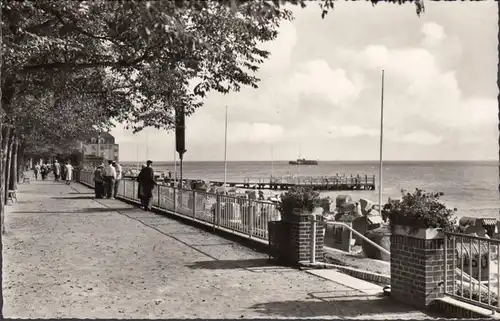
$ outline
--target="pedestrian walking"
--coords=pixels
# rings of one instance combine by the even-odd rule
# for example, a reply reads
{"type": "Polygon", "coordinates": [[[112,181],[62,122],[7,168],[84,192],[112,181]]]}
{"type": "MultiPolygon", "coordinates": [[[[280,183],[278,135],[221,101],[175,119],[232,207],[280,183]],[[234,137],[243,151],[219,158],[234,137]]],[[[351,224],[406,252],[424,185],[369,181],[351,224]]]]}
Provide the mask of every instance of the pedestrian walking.
{"type": "Polygon", "coordinates": [[[108,199],[109,199],[113,197],[113,193],[114,185],[116,178],[116,170],[111,163],[114,163],[110,160],[104,170],[104,174],[105,194],[108,199]]]}
{"type": "Polygon", "coordinates": [[[36,164],[34,168],[34,172],[35,180],[38,180],[38,176],[40,172],[40,168],[41,169],[39,164],[36,164]]]}
{"type": "Polygon", "coordinates": [[[59,160],[55,160],[55,162],[53,166],[54,177],[55,181],[59,181],[60,176],[61,172],[61,166],[58,161],[59,160]]]}
{"type": "Polygon", "coordinates": [[[119,186],[122,179],[122,168],[115,160],[112,164],[116,171],[116,179],[114,183],[113,190],[113,197],[116,198],[118,193],[119,186]]]}
{"type": "Polygon", "coordinates": [[[94,173],[94,182],[95,198],[96,198],[100,199],[104,197],[105,193],[103,170],[104,169],[103,165],[99,165],[96,169],[94,173]]]}
{"type": "Polygon", "coordinates": [[[44,164],[42,164],[40,171],[42,179],[43,180],[45,180],[48,174],[48,169],[46,165],[44,164]]]}
{"type": "Polygon", "coordinates": [[[71,162],[67,161],[65,167],[66,184],[69,186],[72,180],[72,176],[74,168],[73,167],[70,163],[71,162]]]}
{"type": "Polygon", "coordinates": [[[61,172],[60,174],[61,180],[66,181],[66,166],[64,165],[62,166],[61,167],[61,172]]]}
{"type": "Polygon", "coordinates": [[[157,184],[154,177],[154,171],[152,167],[152,160],[147,160],[146,167],[142,169],[138,176],[139,186],[139,197],[141,200],[141,206],[145,211],[149,211],[151,207],[151,203],[153,195],[152,192],[154,188],[157,184]]]}

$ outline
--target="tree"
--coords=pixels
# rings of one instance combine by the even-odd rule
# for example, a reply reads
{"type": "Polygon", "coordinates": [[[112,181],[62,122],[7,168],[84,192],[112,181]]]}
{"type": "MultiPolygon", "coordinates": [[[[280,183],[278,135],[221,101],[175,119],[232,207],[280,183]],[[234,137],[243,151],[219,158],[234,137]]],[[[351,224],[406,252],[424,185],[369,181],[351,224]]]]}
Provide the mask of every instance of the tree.
{"type": "MultiPolygon", "coordinates": [[[[190,8],[183,8],[183,1],[165,2],[159,7],[152,2],[112,2],[108,1],[82,2],[40,0],[35,2],[6,1],[2,3],[3,60],[2,71],[2,155],[9,155],[12,148],[23,137],[21,144],[48,142],[64,143],[62,137],[70,140],[82,134],[82,128],[95,124],[86,112],[85,117],[70,103],[82,98],[87,102],[98,102],[106,106],[106,110],[98,114],[100,122],[104,118],[125,121],[137,131],[147,126],[170,129],[173,123],[172,112],[175,108],[184,107],[188,114],[203,104],[201,100],[207,91],[216,90],[224,93],[239,89],[241,85],[257,86],[258,79],[251,74],[270,53],[258,49],[258,43],[275,39],[280,19],[291,19],[290,12],[276,8],[271,15],[262,16],[254,13],[262,9],[263,3],[248,3],[247,10],[234,14],[226,4],[217,2],[201,3],[190,8]],[[45,103],[37,104],[33,100],[40,100],[45,103]],[[194,90],[188,85],[196,83],[194,90]],[[64,124],[63,128],[53,127],[64,124]],[[85,94],[78,92],[84,88],[85,94]]],[[[10,171],[4,158],[1,165],[4,181],[9,182],[10,171]]]]}
{"type": "MultiPolygon", "coordinates": [[[[240,85],[256,86],[258,79],[249,75],[270,53],[257,49],[258,42],[273,40],[276,36],[279,20],[291,18],[288,11],[280,9],[275,16],[263,18],[249,11],[234,15],[230,8],[217,2],[207,2],[201,11],[196,7],[179,9],[180,2],[162,2],[161,6],[154,3],[133,1],[123,2],[99,1],[86,3],[62,1],[39,1],[35,2],[7,2],[4,11],[4,43],[14,50],[6,51],[4,74],[9,75],[13,82],[34,74],[40,77],[40,72],[51,77],[56,73],[68,73],[84,69],[104,69],[112,75],[108,80],[111,88],[120,88],[137,107],[127,113],[127,119],[133,128],[140,131],[145,125],[168,128],[172,125],[171,113],[173,104],[184,104],[188,113],[203,105],[199,99],[209,90],[224,92],[239,89],[240,85]],[[189,91],[189,81],[197,81],[196,91],[189,91]]],[[[8,77],[1,88],[7,93],[8,77]]],[[[258,10],[258,3],[254,3],[251,8],[258,10]]]]}

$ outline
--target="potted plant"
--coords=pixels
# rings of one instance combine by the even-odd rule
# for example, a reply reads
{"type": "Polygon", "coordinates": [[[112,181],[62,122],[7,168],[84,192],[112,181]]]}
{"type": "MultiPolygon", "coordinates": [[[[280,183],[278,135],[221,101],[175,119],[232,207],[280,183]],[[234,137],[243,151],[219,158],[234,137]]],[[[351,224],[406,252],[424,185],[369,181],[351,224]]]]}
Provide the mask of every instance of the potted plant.
{"type": "Polygon", "coordinates": [[[309,187],[297,186],[293,187],[281,196],[281,200],[278,204],[278,209],[280,212],[282,221],[289,221],[293,215],[309,215],[313,212],[316,207],[321,207],[323,201],[318,192],[309,187]]]}
{"type": "Polygon", "coordinates": [[[430,239],[441,237],[443,232],[454,230],[456,221],[455,213],[458,209],[451,209],[446,207],[446,205],[439,200],[443,193],[429,193],[421,189],[417,189],[412,194],[404,190],[401,191],[403,195],[401,200],[391,200],[382,208],[382,215],[385,220],[389,219],[389,227],[393,235],[405,235],[417,238],[430,239]]]}

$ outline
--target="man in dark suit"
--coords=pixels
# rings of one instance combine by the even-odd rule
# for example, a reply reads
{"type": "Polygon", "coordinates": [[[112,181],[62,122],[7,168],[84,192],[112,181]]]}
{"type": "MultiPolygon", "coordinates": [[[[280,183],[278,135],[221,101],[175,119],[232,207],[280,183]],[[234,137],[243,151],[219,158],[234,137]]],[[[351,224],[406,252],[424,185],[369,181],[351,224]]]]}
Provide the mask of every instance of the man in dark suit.
{"type": "Polygon", "coordinates": [[[142,169],[138,176],[139,188],[139,197],[141,200],[141,207],[146,211],[150,210],[153,196],[152,192],[154,188],[157,184],[154,177],[154,171],[152,167],[152,161],[148,159],[146,167],[142,169]]]}

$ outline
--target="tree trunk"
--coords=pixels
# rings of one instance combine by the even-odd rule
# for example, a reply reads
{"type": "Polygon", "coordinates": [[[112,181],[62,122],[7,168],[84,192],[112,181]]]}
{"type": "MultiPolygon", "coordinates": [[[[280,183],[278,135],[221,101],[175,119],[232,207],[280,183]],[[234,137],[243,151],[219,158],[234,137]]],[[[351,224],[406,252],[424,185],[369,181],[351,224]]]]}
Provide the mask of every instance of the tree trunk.
{"type": "Polygon", "coordinates": [[[15,138],[13,134],[11,134],[9,138],[8,144],[7,147],[5,172],[4,183],[5,188],[4,191],[4,204],[7,205],[8,199],[7,199],[9,188],[10,179],[11,175],[10,176],[11,168],[11,163],[13,144],[15,138]]]}
{"type": "Polygon", "coordinates": [[[8,161],[7,157],[8,153],[8,149],[10,140],[11,132],[10,128],[3,127],[2,132],[1,151],[0,149],[1,155],[0,164],[1,168],[0,175],[1,173],[0,186],[0,208],[3,218],[4,210],[5,199],[7,189],[5,184],[6,180],[7,163],[8,161]]]}
{"type": "Polygon", "coordinates": [[[9,189],[11,190],[15,190],[17,189],[18,177],[17,173],[18,171],[18,143],[16,138],[15,138],[12,143],[11,159],[10,170],[9,189]]]}
{"type": "Polygon", "coordinates": [[[26,160],[24,156],[24,146],[22,143],[18,143],[18,151],[17,160],[18,164],[17,169],[17,180],[18,184],[20,182],[22,178],[21,177],[25,170],[26,168],[26,160]]]}

